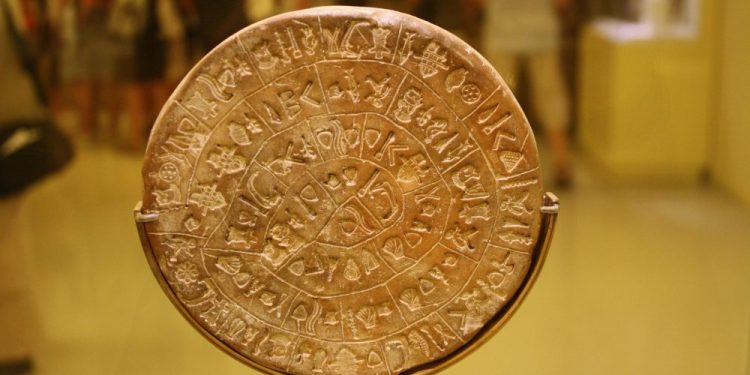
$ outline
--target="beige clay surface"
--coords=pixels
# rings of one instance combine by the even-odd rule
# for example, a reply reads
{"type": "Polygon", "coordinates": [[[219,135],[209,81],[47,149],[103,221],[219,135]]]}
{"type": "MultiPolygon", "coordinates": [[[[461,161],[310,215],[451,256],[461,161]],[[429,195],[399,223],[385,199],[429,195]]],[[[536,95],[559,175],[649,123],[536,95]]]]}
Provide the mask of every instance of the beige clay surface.
{"type": "Polygon", "coordinates": [[[230,352],[251,365],[295,373],[397,373],[438,360],[462,347],[514,296],[527,273],[539,231],[542,189],[535,140],[521,109],[497,73],[478,53],[449,33],[416,18],[389,11],[363,8],[325,7],[282,15],[250,26],[224,42],[196,65],[165,105],[151,135],[143,171],[144,182],[143,213],[158,213],[160,219],[145,224],[157,268],[189,318],[230,352]]]}

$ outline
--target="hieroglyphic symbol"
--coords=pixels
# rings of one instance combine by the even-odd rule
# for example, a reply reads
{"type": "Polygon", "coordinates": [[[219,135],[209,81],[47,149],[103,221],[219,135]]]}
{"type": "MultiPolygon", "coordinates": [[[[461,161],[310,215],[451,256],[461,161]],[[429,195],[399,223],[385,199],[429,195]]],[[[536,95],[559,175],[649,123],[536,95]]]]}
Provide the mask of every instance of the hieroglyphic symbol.
{"type": "Polygon", "coordinates": [[[413,87],[409,87],[397,101],[397,107],[394,113],[394,117],[400,122],[406,124],[411,122],[414,114],[423,104],[423,97],[421,91],[413,87]]]}
{"type": "Polygon", "coordinates": [[[290,89],[279,92],[276,96],[289,119],[293,119],[303,110],[293,90],[290,89]]]}
{"type": "Polygon", "coordinates": [[[225,299],[216,299],[210,302],[210,307],[206,310],[200,313],[200,318],[208,325],[213,328],[221,327],[229,318],[229,316],[233,314],[235,306],[229,301],[225,299]]]}
{"type": "Polygon", "coordinates": [[[303,341],[298,347],[292,359],[292,365],[298,367],[304,367],[311,368],[312,373],[323,373],[325,368],[327,365],[328,355],[325,350],[307,341],[303,341]],[[308,361],[312,362],[308,365],[305,365],[308,361]]]}
{"type": "Polygon", "coordinates": [[[419,204],[424,203],[422,202],[430,200],[439,201],[441,196],[437,195],[437,193],[439,188],[438,186],[434,186],[429,192],[425,193],[419,193],[415,195],[415,201],[419,204]]]}
{"type": "Polygon", "coordinates": [[[449,310],[448,316],[459,319],[459,324],[460,333],[464,336],[481,328],[484,324],[482,317],[493,313],[491,301],[487,298],[483,296],[480,290],[474,288],[473,290],[465,292],[460,296],[456,298],[456,302],[465,304],[465,310],[449,310]]]}
{"type": "Polygon", "coordinates": [[[439,70],[447,70],[448,66],[444,64],[447,60],[447,51],[441,52],[441,46],[432,40],[424,50],[421,56],[417,57],[419,63],[418,65],[422,78],[428,78],[433,76],[439,72],[439,70]]]}
{"type": "Polygon", "coordinates": [[[257,60],[259,69],[267,70],[272,68],[279,62],[279,58],[271,53],[269,45],[269,41],[264,39],[256,44],[251,48],[251,52],[254,57],[257,60]]]}
{"type": "Polygon", "coordinates": [[[375,351],[376,350],[371,350],[368,355],[367,364],[368,368],[375,368],[383,365],[383,360],[380,354],[375,351]]]}
{"type": "Polygon", "coordinates": [[[354,149],[359,145],[360,139],[359,131],[356,129],[348,129],[344,130],[340,120],[334,118],[329,121],[327,127],[315,131],[316,138],[318,142],[323,148],[335,151],[339,155],[345,155],[350,149],[354,149]]]}
{"type": "Polygon", "coordinates": [[[391,50],[387,46],[387,39],[391,31],[390,29],[381,27],[377,27],[371,30],[373,42],[373,46],[368,50],[369,53],[374,54],[377,59],[382,59],[386,55],[390,54],[391,50]]]}
{"type": "Polygon", "coordinates": [[[500,160],[508,173],[513,172],[525,159],[525,155],[515,151],[505,150],[500,153],[500,160]]]}
{"type": "Polygon", "coordinates": [[[407,31],[402,39],[401,43],[396,56],[396,61],[399,65],[403,65],[411,57],[413,53],[412,48],[413,41],[416,34],[415,32],[411,32],[407,31]]]}
{"type": "Polygon", "coordinates": [[[176,266],[173,272],[174,278],[180,283],[186,286],[195,283],[199,279],[200,273],[198,267],[195,263],[191,262],[183,262],[176,266]]]}
{"type": "Polygon", "coordinates": [[[397,173],[397,180],[406,184],[422,183],[423,179],[429,172],[429,165],[427,159],[423,154],[419,153],[411,156],[405,159],[401,157],[402,164],[397,173]]]}
{"type": "Polygon", "coordinates": [[[360,102],[359,84],[354,76],[354,68],[344,70],[348,88],[346,92],[349,96],[352,102],[356,104],[360,102]]]}
{"type": "Polygon", "coordinates": [[[364,235],[366,236],[374,233],[376,229],[369,226],[364,217],[364,215],[359,207],[352,204],[344,206],[343,211],[344,215],[338,223],[342,231],[348,236],[352,236],[356,235],[360,236],[364,235]]]}
{"type": "Polygon", "coordinates": [[[241,196],[240,199],[243,202],[259,209],[259,211],[266,211],[276,206],[281,200],[282,193],[277,186],[273,186],[272,192],[268,195],[261,194],[256,184],[256,180],[259,174],[257,171],[251,174],[247,182],[247,189],[251,197],[252,201],[246,198],[241,196]],[[261,207],[256,207],[253,201],[257,203],[261,207]]]}
{"type": "Polygon", "coordinates": [[[385,241],[381,249],[386,253],[392,256],[394,259],[399,260],[405,257],[404,248],[402,240],[398,237],[391,237],[385,241]]]}
{"type": "Polygon", "coordinates": [[[434,205],[430,203],[426,203],[419,206],[419,215],[430,217],[434,216],[435,213],[438,212],[438,208],[434,205]]]}
{"type": "Polygon", "coordinates": [[[266,312],[270,314],[275,314],[276,318],[281,318],[281,307],[286,301],[290,296],[286,293],[281,293],[280,297],[277,293],[269,291],[263,291],[258,298],[263,305],[267,307],[266,312]]]}
{"type": "Polygon", "coordinates": [[[369,23],[364,21],[347,21],[343,29],[343,36],[341,26],[336,26],[332,31],[327,28],[323,28],[323,38],[326,44],[328,54],[335,57],[350,58],[359,58],[361,51],[355,51],[354,46],[351,44],[351,40],[354,35],[355,31],[358,32],[360,27],[369,26],[369,23]]]}
{"type": "Polygon", "coordinates": [[[365,82],[369,84],[372,90],[372,91],[364,100],[370,103],[377,108],[382,108],[384,105],[384,99],[389,95],[392,88],[388,83],[392,77],[390,75],[386,74],[382,80],[378,81],[374,80],[369,74],[365,78],[365,82]]]}
{"type": "Polygon", "coordinates": [[[228,134],[231,140],[236,144],[242,146],[246,146],[251,144],[252,140],[251,136],[262,132],[263,131],[259,122],[256,118],[251,118],[247,113],[243,113],[244,120],[240,123],[231,120],[228,127],[228,134]]]}
{"type": "Polygon", "coordinates": [[[281,265],[287,258],[295,253],[302,247],[303,243],[302,239],[295,233],[289,225],[282,223],[278,223],[273,225],[268,232],[269,238],[266,239],[262,252],[263,258],[270,262],[275,267],[281,265]]]}
{"type": "Polygon", "coordinates": [[[207,133],[211,130],[206,127],[188,118],[182,118],[177,127],[177,131],[166,139],[165,144],[161,149],[166,153],[180,157],[187,153],[194,157],[198,157],[209,137],[207,133]]]}
{"type": "Polygon", "coordinates": [[[363,250],[361,255],[365,273],[369,275],[375,270],[379,268],[380,264],[377,259],[372,252],[367,250],[363,250]]]}
{"type": "MultiPolygon", "coordinates": [[[[475,148],[475,144],[469,139],[465,139],[465,140],[449,151],[448,152],[441,162],[446,163],[450,163],[455,162],[459,160],[466,155],[475,148]]],[[[449,141],[452,142],[455,138],[455,134],[449,141]]]]}
{"type": "Polygon", "coordinates": [[[396,160],[396,152],[402,152],[406,151],[410,148],[405,145],[396,143],[396,136],[394,132],[390,131],[386,137],[386,139],[383,143],[379,150],[374,154],[374,158],[379,161],[383,159],[383,157],[387,155],[388,163],[389,166],[395,166],[396,160]]]}
{"type": "Polygon", "coordinates": [[[509,276],[513,273],[516,268],[515,264],[511,259],[511,253],[508,253],[502,263],[494,261],[492,264],[493,270],[486,275],[484,279],[478,279],[476,283],[480,286],[485,294],[493,294],[502,301],[507,301],[507,296],[503,293],[502,295],[499,291],[509,276]]]}
{"type": "MultiPolygon", "coordinates": [[[[422,233],[428,233],[432,230],[431,226],[417,219],[414,219],[409,229],[409,231],[413,232],[422,233]]],[[[413,242],[409,244],[413,247],[417,246],[413,242]]]]}
{"type": "Polygon", "coordinates": [[[224,272],[229,275],[234,275],[238,274],[243,264],[242,259],[238,256],[219,256],[215,264],[218,269],[224,272]]]}
{"type": "Polygon", "coordinates": [[[364,306],[359,309],[355,315],[356,319],[362,323],[366,330],[370,330],[376,326],[377,314],[375,307],[369,306],[364,306]]]}
{"type": "Polygon", "coordinates": [[[458,68],[449,73],[446,77],[444,83],[446,90],[450,93],[458,89],[462,99],[467,104],[472,104],[478,102],[482,95],[480,88],[474,83],[465,83],[468,72],[465,68],[458,68]]]}
{"type": "MultiPolygon", "coordinates": [[[[529,246],[533,244],[533,240],[529,234],[530,226],[520,220],[525,220],[523,217],[533,212],[526,207],[525,203],[529,196],[529,192],[517,193],[507,192],[504,198],[500,205],[500,211],[505,212],[516,217],[505,217],[502,226],[502,230],[498,237],[509,245],[514,245],[529,246]]],[[[511,183],[514,185],[524,185],[525,181],[511,183]]]]}
{"type": "Polygon", "coordinates": [[[197,248],[197,244],[196,240],[192,238],[176,237],[170,237],[163,241],[163,244],[172,250],[172,253],[169,258],[170,262],[175,262],[184,254],[191,258],[194,256],[193,251],[197,248]]]}
{"type": "Polygon", "coordinates": [[[197,205],[203,209],[202,215],[206,215],[209,210],[213,211],[222,208],[227,204],[225,199],[221,192],[217,190],[217,184],[198,184],[196,191],[191,194],[188,200],[189,203],[192,203],[197,205]]]}
{"type": "Polygon", "coordinates": [[[483,199],[490,197],[481,183],[479,173],[473,165],[470,164],[463,167],[457,172],[453,174],[452,179],[453,183],[463,192],[462,200],[483,199]]]}
{"type": "Polygon", "coordinates": [[[216,103],[207,99],[203,96],[201,92],[195,91],[185,102],[185,107],[194,111],[204,120],[208,120],[213,118],[217,116],[218,112],[216,103]]]}
{"type": "Polygon", "coordinates": [[[315,208],[320,200],[317,191],[313,188],[311,184],[307,184],[304,188],[299,191],[293,198],[304,211],[306,215],[309,220],[314,220],[317,216],[315,208]]]}
{"type": "Polygon", "coordinates": [[[180,177],[179,172],[179,168],[174,162],[166,162],[160,166],[158,172],[150,174],[151,178],[156,177],[162,182],[168,184],[167,189],[154,189],[152,193],[158,206],[166,206],[181,203],[182,193],[178,185],[180,177]]]}
{"type": "Polygon", "coordinates": [[[465,306],[466,310],[452,310],[448,312],[448,316],[454,317],[459,319],[459,327],[461,334],[466,335],[482,327],[486,319],[494,315],[501,304],[508,300],[507,294],[499,292],[509,275],[513,273],[515,269],[515,265],[510,258],[510,253],[508,253],[502,263],[494,261],[492,264],[493,269],[485,276],[476,280],[477,287],[463,293],[454,301],[465,306]]]}
{"type": "Polygon", "coordinates": [[[466,229],[461,229],[457,224],[451,229],[446,232],[446,238],[452,241],[456,247],[456,251],[457,250],[463,253],[471,253],[476,250],[476,246],[470,240],[480,232],[474,227],[466,229]]]}
{"type": "Polygon", "coordinates": [[[332,362],[328,364],[328,368],[332,370],[334,373],[347,374],[351,374],[356,373],[360,365],[364,360],[358,358],[348,347],[344,346],[336,354],[332,362]]]}
{"type": "Polygon", "coordinates": [[[294,20],[293,22],[298,25],[300,25],[302,33],[303,33],[302,42],[306,54],[311,56],[315,54],[318,43],[318,38],[314,35],[313,28],[308,25],[308,24],[298,20],[294,20]]]}
{"type": "Polygon", "coordinates": [[[419,294],[416,289],[410,288],[405,290],[400,294],[399,298],[399,302],[405,306],[411,311],[416,311],[422,307],[422,303],[419,294]]]}
{"type": "Polygon", "coordinates": [[[322,322],[324,325],[333,326],[337,325],[340,323],[339,314],[338,312],[332,311],[327,311],[324,316],[322,322]]]}
{"type": "Polygon", "coordinates": [[[316,323],[322,312],[321,304],[316,300],[313,305],[312,312],[308,313],[306,306],[302,303],[298,304],[291,314],[290,316],[294,321],[295,319],[298,332],[303,333],[312,334],[312,335],[316,334],[316,323]]]}
{"type": "Polygon", "coordinates": [[[393,313],[393,309],[390,308],[388,302],[384,302],[376,307],[377,315],[380,317],[385,317],[389,316],[393,313]]]}
{"type": "Polygon", "coordinates": [[[157,174],[160,179],[165,182],[170,183],[177,181],[180,177],[179,171],[179,167],[175,163],[171,162],[166,162],[160,166],[157,174]]]}
{"type": "Polygon", "coordinates": [[[240,77],[244,77],[252,75],[252,69],[249,63],[245,59],[241,59],[237,56],[231,57],[231,61],[228,59],[223,60],[222,66],[226,69],[232,70],[239,74],[240,77]]]}
{"type": "Polygon", "coordinates": [[[304,135],[299,138],[299,143],[295,145],[294,141],[290,141],[287,145],[286,152],[280,157],[271,162],[268,166],[272,172],[285,176],[291,172],[292,165],[303,165],[317,158],[317,153],[310,142],[309,142],[304,135]]]}
{"type": "MultiPolygon", "coordinates": [[[[488,136],[495,132],[495,136],[492,148],[496,151],[500,149],[502,141],[506,139],[510,141],[515,141],[517,137],[513,134],[503,132],[500,128],[507,122],[512,119],[512,113],[505,113],[499,120],[492,124],[484,126],[482,130],[488,136]]],[[[480,125],[484,123],[490,119],[482,121],[482,116],[480,113],[480,118],[479,123],[480,125]]],[[[488,110],[492,110],[493,114],[497,107],[496,105],[495,107],[488,110]]],[[[492,115],[489,113],[488,117],[492,115]]]]}
{"type": "Polygon", "coordinates": [[[282,56],[281,58],[284,63],[290,63],[292,58],[297,59],[301,58],[303,54],[299,47],[295,36],[291,27],[287,27],[283,30],[286,32],[286,36],[288,40],[287,44],[283,39],[282,34],[277,31],[273,32],[279,47],[282,56]],[[289,53],[291,53],[291,59],[289,53]]]}
{"type": "Polygon", "coordinates": [[[454,253],[449,252],[445,254],[442,263],[440,264],[447,267],[451,267],[451,268],[456,266],[458,262],[458,256],[454,253]]]}
{"type": "Polygon", "coordinates": [[[289,351],[291,346],[292,346],[293,342],[290,338],[282,334],[274,334],[268,339],[269,343],[268,347],[266,354],[271,360],[280,362],[290,355],[289,351]]]}
{"type": "Polygon", "coordinates": [[[428,272],[429,275],[438,281],[442,282],[445,285],[450,285],[449,281],[447,279],[445,274],[442,269],[441,269],[437,266],[433,266],[428,272]]]}
{"type": "Polygon", "coordinates": [[[500,211],[504,212],[508,212],[514,215],[519,216],[529,214],[533,212],[526,207],[525,203],[528,198],[530,194],[526,192],[522,194],[507,194],[504,198],[500,204],[500,211]]]}
{"type": "Polygon", "coordinates": [[[402,369],[409,355],[409,349],[408,342],[403,336],[399,336],[385,343],[385,353],[391,368],[394,371],[398,371],[402,369]]]}
{"type": "Polygon", "coordinates": [[[536,184],[540,181],[539,180],[535,178],[529,178],[531,179],[527,179],[509,182],[504,183],[501,185],[501,189],[504,190],[509,190],[513,189],[520,188],[536,184]]]}
{"type": "Polygon", "coordinates": [[[482,96],[480,88],[474,83],[470,83],[461,87],[460,91],[461,95],[461,98],[465,103],[470,104],[476,103],[482,96]]]}
{"type": "Polygon", "coordinates": [[[218,170],[218,177],[225,175],[236,173],[245,169],[247,164],[246,159],[240,155],[236,155],[236,148],[222,146],[218,145],[215,149],[209,156],[207,162],[208,163],[218,170]]]}
{"type": "Polygon", "coordinates": [[[352,310],[353,309],[347,309],[345,313],[343,313],[344,322],[347,327],[352,333],[352,337],[356,338],[355,339],[359,337],[359,329],[356,323],[354,314],[352,310]]]}
{"type": "Polygon", "coordinates": [[[433,145],[433,147],[438,153],[442,153],[445,149],[450,143],[450,141],[444,141],[440,144],[433,144],[437,138],[442,135],[447,134],[447,128],[448,122],[443,119],[436,119],[431,122],[425,129],[425,143],[433,145]]]}
{"type": "Polygon", "coordinates": [[[345,267],[343,272],[344,278],[350,281],[358,281],[361,277],[361,273],[360,268],[356,262],[352,258],[347,259],[345,267]]]}
{"type": "Polygon", "coordinates": [[[490,220],[490,205],[485,201],[476,204],[464,203],[460,212],[459,213],[459,218],[463,219],[466,224],[471,224],[475,219],[486,220],[490,220]]]}
{"type": "Polygon", "coordinates": [[[234,226],[229,226],[226,231],[225,240],[229,245],[236,244],[243,244],[254,243],[258,241],[255,239],[253,231],[249,230],[244,230],[238,227],[234,226]]]}
{"type": "Polygon", "coordinates": [[[382,221],[387,221],[393,217],[398,211],[398,207],[395,194],[394,189],[388,181],[381,181],[376,183],[380,174],[380,170],[375,170],[368,180],[366,184],[358,191],[357,196],[360,198],[368,197],[372,199],[385,196],[388,207],[380,207],[385,211],[381,216],[382,221]]]}
{"type": "Polygon", "coordinates": [[[422,294],[426,296],[427,295],[431,294],[434,290],[435,289],[435,285],[431,280],[422,278],[424,279],[419,279],[418,284],[419,289],[422,294]]]}
{"type": "Polygon", "coordinates": [[[500,107],[500,103],[496,103],[493,105],[491,105],[479,111],[478,117],[477,121],[479,125],[482,125],[489,121],[490,119],[499,108],[500,107]]]}
{"type": "Polygon", "coordinates": [[[420,353],[427,358],[431,358],[431,352],[428,344],[426,340],[415,330],[411,330],[407,336],[409,342],[412,348],[416,350],[416,352],[420,353]]]}
{"type": "Polygon", "coordinates": [[[281,115],[276,110],[272,105],[264,101],[263,100],[262,104],[268,116],[271,123],[275,125],[281,125],[282,121],[281,115]]]}
{"type": "Polygon", "coordinates": [[[191,215],[191,216],[187,217],[184,222],[184,226],[189,232],[193,233],[197,231],[200,227],[201,223],[200,220],[191,215]]]}
{"type": "Polygon", "coordinates": [[[452,334],[446,331],[447,329],[443,327],[440,323],[436,323],[429,327],[423,327],[419,329],[433,344],[439,351],[445,351],[452,340],[453,341],[458,339],[452,334]]]}
{"type": "Polygon", "coordinates": [[[500,234],[499,236],[502,240],[511,245],[518,244],[524,246],[529,246],[533,243],[533,239],[530,236],[513,232],[511,231],[507,231],[500,234]]]}
{"type": "Polygon", "coordinates": [[[334,173],[329,173],[326,180],[322,182],[326,186],[333,190],[336,190],[342,187],[342,179],[344,186],[351,187],[356,185],[356,179],[358,174],[358,170],[354,167],[347,167],[342,170],[341,177],[334,173]]]}
{"type": "Polygon", "coordinates": [[[232,276],[232,280],[236,287],[240,289],[245,297],[252,297],[256,295],[263,290],[267,288],[267,286],[261,278],[251,271],[247,272],[239,272],[239,269],[238,272],[232,276]]]}
{"type": "Polygon", "coordinates": [[[446,153],[441,162],[446,163],[452,163],[459,160],[470,151],[473,149],[474,145],[467,139],[460,143],[454,145],[459,137],[459,133],[455,132],[448,134],[448,121],[441,118],[433,118],[433,113],[434,107],[431,107],[426,110],[420,111],[417,118],[417,125],[425,131],[425,143],[429,145],[435,151],[440,154],[446,153]],[[454,146],[447,153],[445,152],[452,146],[454,146]],[[443,136],[445,138],[438,139],[443,136]]]}
{"type": "Polygon", "coordinates": [[[223,102],[228,102],[233,98],[233,94],[230,91],[236,87],[235,77],[233,71],[229,69],[224,69],[217,78],[205,73],[199,75],[196,80],[204,84],[215,98],[223,102]]]}
{"type": "Polygon", "coordinates": [[[446,76],[444,84],[446,91],[450,93],[459,88],[464,84],[468,71],[464,68],[459,68],[454,70],[446,76]]]}

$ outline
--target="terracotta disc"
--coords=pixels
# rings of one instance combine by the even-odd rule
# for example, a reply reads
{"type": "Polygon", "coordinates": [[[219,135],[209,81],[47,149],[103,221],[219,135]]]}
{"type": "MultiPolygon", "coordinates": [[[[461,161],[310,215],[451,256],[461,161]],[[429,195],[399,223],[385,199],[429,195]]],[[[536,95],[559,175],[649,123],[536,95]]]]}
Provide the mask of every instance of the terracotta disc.
{"type": "Polygon", "coordinates": [[[158,213],[158,219],[145,226],[154,261],[153,268],[177,306],[210,339],[236,357],[262,370],[298,373],[398,373],[430,364],[466,346],[512,300],[528,273],[540,229],[542,190],[535,139],[519,106],[500,76],[476,51],[451,34],[431,24],[397,12],[369,8],[323,7],[281,15],[255,24],[229,38],[200,61],[185,78],[163,108],[151,135],[143,170],[145,185],[143,213],[158,213]]]}

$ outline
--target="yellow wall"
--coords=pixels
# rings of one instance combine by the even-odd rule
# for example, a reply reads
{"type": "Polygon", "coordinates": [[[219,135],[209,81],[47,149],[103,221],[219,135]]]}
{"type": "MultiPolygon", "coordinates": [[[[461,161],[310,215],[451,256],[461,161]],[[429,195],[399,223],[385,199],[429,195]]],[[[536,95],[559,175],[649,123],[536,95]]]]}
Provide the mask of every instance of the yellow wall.
{"type": "Polygon", "coordinates": [[[717,181],[750,206],[750,35],[750,0],[724,0],[723,19],[720,40],[720,54],[718,64],[719,94],[717,98],[716,135],[713,163],[717,181]]]}
{"type": "Polygon", "coordinates": [[[715,119],[716,77],[715,70],[717,36],[720,26],[716,0],[702,0],[698,2],[701,10],[697,37],[679,38],[675,37],[623,38],[624,32],[604,32],[601,27],[593,25],[585,31],[581,43],[578,141],[588,159],[609,177],[644,182],[667,181],[697,181],[709,165],[715,119]]]}

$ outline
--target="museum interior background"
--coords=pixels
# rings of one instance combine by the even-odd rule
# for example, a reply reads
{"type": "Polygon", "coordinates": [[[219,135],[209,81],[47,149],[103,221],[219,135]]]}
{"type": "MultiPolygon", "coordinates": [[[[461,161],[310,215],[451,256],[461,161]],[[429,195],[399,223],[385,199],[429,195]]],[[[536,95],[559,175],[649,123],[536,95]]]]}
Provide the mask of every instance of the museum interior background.
{"type": "MultiPolygon", "coordinates": [[[[516,315],[491,341],[445,373],[577,374],[750,374],[750,192],[750,2],[743,0],[552,0],[560,21],[560,62],[571,101],[571,180],[560,183],[549,173],[547,189],[559,194],[562,204],[556,236],[541,277],[516,315]]],[[[244,24],[289,9],[335,3],[331,1],[240,1],[176,0],[134,1],[158,14],[158,38],[167,55],[160,79],[140,82],[124,72],[123,65],[151,63],[151,54],[127,55],[127,38],[112,37],[111,11],[128,0],[2,0],[19,8],[31,36],[42,50],[40,72],[51,100],[49,110],[76,145],[76,160],[64,171],[14,198],[0,200],[0,258],[6,267],[29,267],[31,283],[26,287],[12,289],[18,283],[0,272],[0,322],[8,334],[0,334],[0,363],[31,358],[35,374],[245,374],[254,372],[219,351],[197,334],[168,302],[147,267],[132,220],[132,210],[141,193],[140,167],[148,122],[154,119],[149,107],[156,107],[199,55],[244,24]],[[7,304],[26,297],[36,313],[20,315],[7,304]]],[[[448,2],[407,0],[355,2],[409,11],[456,31],[477,47],[482,47],[482,23],[495,0],[448,2]],[[458,8],[463,24],[444,14],[458,8]]],[[[533,79],[522,71],[511,78],[534,126],[544,156],[549,160],[548,143],[533,111],[533,79]]],[[[0,102],[13,96],[11,71],[0,65],[0,102]]]]}

